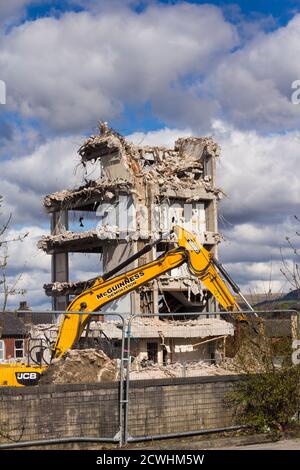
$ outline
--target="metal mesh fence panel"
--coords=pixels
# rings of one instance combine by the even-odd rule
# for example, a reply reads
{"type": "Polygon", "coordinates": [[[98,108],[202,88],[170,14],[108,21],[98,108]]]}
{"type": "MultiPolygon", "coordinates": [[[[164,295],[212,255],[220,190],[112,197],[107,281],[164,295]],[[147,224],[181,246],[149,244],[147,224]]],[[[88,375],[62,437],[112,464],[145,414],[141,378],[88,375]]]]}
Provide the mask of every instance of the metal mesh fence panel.
{"type": "Polygon", "coordinates": [[[89,438],[119,442],[121,434],[120,427],[122,423],[120,399],[123,387],[123,343],[124,321],[121,316],[108,314],[104,317],[97,314],[89,314],[89,321],[81,336],[74,341],[78,321],[86,318],[74,313],[66,312],[71,321],[65,323],[62,342],[56,342],[62,317],[56,312],[49,316],[49,312],[45,312],[47,321],[40,323],[42,313],[39,312],[39,324],[34,324],[35,312],[30,312],[31,318],[22,318],[21,312],[3,312],[1,316],[1,337],[2,355],[0,363],[0,443],[73,438],[89,438]],[[55,344],[59,346],[58,358],[50,359],[55,344]],[[39,380],[33,380],[35,374],[39,376],[39,380]],[[65,350],[73,342],[72,349],[65,350]]]}
{"type": "Polygon", "coordinates": [[[299,326],[299,318],[297,312],[278,312],[241,313],[199,314],[135,315],[128,324],[127,333],[130,354],[127,376],[128,410],[126,424],[127,437],[129,441],[161,437],[200,433],[214,430],[231,429],[240,426],[243,422],[237,414],[237,405],[230,400],[231,394],[246,377],[253,377],[258,374],[284,374],[285,368],[293,367],[293,345],[298,336],[299,326]]]}
{"type": "MultiPolygon", "coordinates": [[[[57,440],[95,440],[122,443],[132,441],[236,429],[243,424],[238,404],[228,400],[231,393],[240,388],[246,377],[279,377],[283,384],[287,381],[300,362],[299,319],[298,313],[293,311],[273,311],[269,312],[203,313],[175,313],[151,315],[134,315],[128,319],[119,315],[93,313],[86,325],[84,314],[67,312],[70,321],[65,322],[63,341],[57,342],[61,312],[6,312],[1,314],[0,329],[0,445],[57,440]],[[74,338],[79,319],[85,326],[80,338],[74,338]],[[56,344],[58,353],[72,346],[62,357],[50,358],[56,344]],[[42,376],[36,382],[31,374],[36,372],[42,376]]],[[[298,419],[296,404],[297,389],[285,403],[287,393],[282,387],[282,406],[289,418],[298,419]]],[[[264,400],[263,394],[257,401],[264,400]]]]}

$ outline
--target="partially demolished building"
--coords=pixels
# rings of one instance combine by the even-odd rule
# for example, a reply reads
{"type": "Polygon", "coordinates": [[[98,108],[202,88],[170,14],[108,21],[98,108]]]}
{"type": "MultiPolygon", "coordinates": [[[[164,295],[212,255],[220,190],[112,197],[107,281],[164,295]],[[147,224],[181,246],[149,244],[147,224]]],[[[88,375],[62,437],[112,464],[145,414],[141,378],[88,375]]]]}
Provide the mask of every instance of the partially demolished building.
{"type": "MultiPolygon", "coordinates": [[[[86,288],[86,282],[71,282],[69,274],[69,253],[96,253],[99,257],[98,266],[93,269],[100,274],[113,268],[152,241],[163,238],[151,251],[135,262],[127,270],[153,260],[162,252],[170,247],[171,240],[168,234],[173,224],[179,224],[190,230],[195,230],[206,248],[215,254],[219,238],[217,226],[217,202],[223,193],[216,186],[216,161],[219,155],[219,147],[211,138],[203,137],[178,138],[173,148],[134,145],[102,123],[99,134],[86,140],[79,150],[82,165],[94,165],[96,177],[85,181],[80,187],[51,194],[45,197],[44,206],[51,215],[51,235],[41,238],[39,248],[52,255],[52,283],[44,286],[47,295],[52,297],[54,310],[64,310],[71,297],[86,288]],[[97,226],[81,231],[68,230],[69,211],[77,211],[79,215],[92,212],[97,215],[97,226]]],[[[199,282],[182,266],[107,306],[107,310],[123,313],[139,313],[212,311],[216,309],[214,301],[199,282]]]]}
{"type": "MultiPolygon", "coordinates": [[[[195,317],[187,321],[166,319],[161,320],[151,316],[136,317],[131,320],[130,325],[131,377],[135,379],[158,378],[169,376],[197,375],[201,374],[216,375],[221,372],[227,373],[224,368],[220,370],[215,367],[224,365],[226,344],[226,339],[232,337],[234,333],[234,326],[229,322],[215,318],[195,317]]],[[[87,374],[86,367],[94,363],[96,351],[103,353],[112,360],[121,358],[123,323],[118,320],[107,320],[105,321],[91,321],[88,330],[84,331],[78,345],[79,349],[83,350],[83,357],[91,358],[87,365],[85,361],[81,370],[80,352],[74,356],[75,368],[72,364],[72,358],[68,359],[70,367],[66,370],[77,374],[80,369],[85,379],[87,374]]],[[[58,325],[51,324],[45,325],[33,325],[30,332],[32,352],[31,359],[39,352],[39,346],[44,339],[45,333],[50,342],[55,342],[58,332],[58,325]]],[[[51,352],[47,347],[43,352],[43,359],[49,363],[51,352]]],[[[64,374],[67,364],[60,360],[64,374]]],[[[90,370],[94,378],[94,366],[90,370]]],[[[65,381],[64,376],[60,380],[65,381]]]]}

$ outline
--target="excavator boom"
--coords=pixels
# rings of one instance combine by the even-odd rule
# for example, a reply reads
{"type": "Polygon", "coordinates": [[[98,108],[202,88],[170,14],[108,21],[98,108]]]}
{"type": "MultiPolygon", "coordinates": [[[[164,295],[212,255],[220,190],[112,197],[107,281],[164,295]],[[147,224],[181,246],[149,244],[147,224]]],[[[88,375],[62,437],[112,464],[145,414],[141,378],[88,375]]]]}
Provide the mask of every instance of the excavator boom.
{"type": "MultiPolygon", "coordinates": [[[[157,278],[165,273],[186,263],[191,274],[201,281],[226,311],[241,311],[233,295],[220,275],[221,273],[235,293],[239,293],[239,289],[222,266],[201,244],[193,234],[179,226],[175,226],[172,232],[176,240],[177,248],[171,249],[155,260],[121,274],[115,276],[115,274],[137,259],[152,248],[158,241],[145,246],[140,252],[132,256],[125,262],[116,267],[112,271],[92,280],[92,285],[73,300],[68,307],[68,313],[63,315],[56,342],[52,351],[52,358],[59,358],[78,341],[88,323],[92,318],[91,312],[97,312],[105,305],[157,278]]],[[[23,364],[0,365],[0,385],[14,385],[18,386],[35,384],[47,366],[31,366],[23,364]]]]}
{"type": "MultiPolygon", "coordinates": [[[[201,281],[226,311],[241,311],[240,307],[233,296],[218,272],[216,266],[222,266],[216,262],[216,261],[212,254],[205,249],[194,235],[181,227],[177,226],[174,229],[176,234],[179,246],[185,249],[187,254],[187,265],[190,272],[201,281]]],[[[240,289],[233,282],[226,273],[228,277],[227,280],[235,290],[240,289]]]]}
{"type": "Polygon", "coordinates": [[[183,264],[186,259],[186,250],[176,249],[168,252],[163,256],[156,260],[122,274],[106,281],[100,279],[96,281],[93,286],[79,295],[72,301],[68,307],[68,311],[82,311],[82,314],[77,314],[65,315],[60,327],[57,340],[53,352],[53,357],[59,357],[68,349],[72,348],[73,344],[79,339],[84,329],[91,317],[90,313],[84,313],[84,309],[88,312],[95,312],[108,303],[126,294],[165,273],[183,264]]]}
{"type": "MultiPolygon", "coordinates": [[[[82,311],[82,314],[65,315],[61,324],[57,340],[53,352],[53,357],[60,357],[66,350],[71,348],[80,337],[91,316],[88,312],[99,311],[101,307],[139,287],[186,262],[190,272],[204,284],[226,311],[239,311],[240,307],[236,302],[234,297],[220,276],[214,264],[214,258],[200,243],[194,235],[179,226],[175,226],[174,233],[176,237],[178,248],[170,250],[154,261],[107,280],[107,275],[95,280],[94,285],[76,297],[68,307],[68,311],[82,311]]],[[[124,262],[119,268],[124,268],[124,262]]],[[[114,273],[119,270],[115,268],[114,273]]],[[[132,262],[132,258],[127,262],[132,262]]]]}

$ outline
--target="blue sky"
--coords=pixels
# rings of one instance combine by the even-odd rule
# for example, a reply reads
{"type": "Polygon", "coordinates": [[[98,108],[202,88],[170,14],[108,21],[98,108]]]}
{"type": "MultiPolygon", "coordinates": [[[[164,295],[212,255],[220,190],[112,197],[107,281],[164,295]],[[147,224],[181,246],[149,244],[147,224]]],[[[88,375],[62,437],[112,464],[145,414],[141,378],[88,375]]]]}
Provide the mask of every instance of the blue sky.
{"type": "MultiPolygon", "coordinates": [[[[251,0],[235,1],[226,1],[218,0],[207,2],[208,1],[191,0],[186,2],[188,3],[199,5],[209,3],[222,8],[225,12],[227,17],[232,20],[235,20],[234,12],[239,10],[241,14],[247,17],[263,16],[272,15],[280,25],[284,25],[300,8],[300,4],[299,0],[267,0],[255,1],[251,0]]],[[[60,12],[73,11],[81,11],[85,10],[84,5],[75,5],[71,2],[67,0],[61,0],[59,1],[52,1],[36,2],[36,4],[30,5],[26,8],[27,12],[26,17],[30,19],[36,19],[45,16],[56,14],[60,14],[60,12]]],[[[143,11],[148,1],[142,1],[140,2],[134,2],[132,7],[137,11],[143,11]]],[[[161,4],[173,5],[180,2],[180,0],[159,0],[161,4]]]]}
{"type": "MultiPolygon", "coordinates": [[[[50,259],[36,250],[36,241],[48,231],[49,220],[42,208],[42,199],[45,194],[82,183],[83,171],[78,165],[77,150],[86,135],[97,132],[97,120],[104,120],[130,139],[147,143],[172,146],[177,137],[184,135],[212,135],[221,145],[222,153],[218,167],[218,183],[227,195],[220,207],[220,228],[223,238],[220,254],[231,273],[246,291],[286,290],[289,286],[282,280],[280,247],[285,249],[285,235],[294,236],[297,226],[294,215],[299,213],[300,106],[291,102],[292,83],[300,77],[299,45],[300,41],[300,1],[248,1],[232,2],[95,0],[34,1],[29,0],[13,0],[0,4],[0,79],[5,81],[7,88],[7,104],[0,106],[0,161],[5,210],[13,214],[12,233],[29,230],[30,236],[22,246],[22,254],[17,247],[11,254],[12,272],[24,271],[23,287],[27,289],[29,302],[34,306],[48,305],[41,286],[50,279],[50,259]]],[[[71,274],[80,278],[96,274],[97,268],[87,258],[83,264],[74,258],[71,274]]],[[[286,256],[293,259],[287,249],[286,256]]]]}

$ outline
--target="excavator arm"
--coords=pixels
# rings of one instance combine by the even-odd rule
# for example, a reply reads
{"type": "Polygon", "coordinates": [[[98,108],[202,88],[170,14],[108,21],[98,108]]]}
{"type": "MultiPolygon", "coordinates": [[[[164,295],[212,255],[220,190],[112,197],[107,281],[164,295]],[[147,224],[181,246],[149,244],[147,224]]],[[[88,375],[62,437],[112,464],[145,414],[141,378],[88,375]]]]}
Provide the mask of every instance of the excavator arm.
{"type": "Polygon", "coordinates": [[[72,301],[68,307],[68,311],[82,311],[82,314],[66,314],[61,324],[55,346],[53,352],[53,357],[60,357],[67,349],[72,348],[73,344],[79,339],[85,327],[93,315],[83,311],[92,312],[99,311],[101,307],[141,286],[167,272],[183,264],[186,259],[186,252],[182,249],[175,249],[168,252],[163,256],[154,261],[115,277],[106,281],[101,278],[95,281],[94,285],[79,295],[72,301]]]}
{"type": "MultiPolygon", "coordinates": [[[[227,286],[228,283],[234,292],[241,294],[238,287],[232,280],[221,264],[202,246],[195,236],[183,228],[176,226],[173,231],[178,247],[170,250],[155,260],[120,275],[114,275],[152,249],[159,241],[146,245],[142,250],[125,261],[108,273],[93,279],[90,287],[75,298],[68,307],[68,313],[63,316],[56,342],[52,351],[52,358],[59,358],[76,343],[88,323],[92,318],[91,312],[97,312],[106,304],[126,294],[169,271],[186,263],[191,274],[198,278],[217,300],[225,310],[235,312],[241,310],[230,290],[227,286]]],[[[35,385],[38,381],[41,374],[46,370],[48,366],[41,366],[26,364],[2,364],[0,368],[0,385],[18,386],[35,385]]],[[[252,310],[251,305],[247,306],[252,310]]]]}
{"type": "Polygon", "coordinates": [[[226,311],[237,311],[241,310],[230,291],[218,272],[217,267],[224,271],[223,274],[232,287],[238,289],[224,269],[200,243],[195,236],[183,228],[176,226],[174,232],[178,247],[167,252],[152,262],[143,265],[118,276],[112,277],[111,276],[152,248],[157,242],[146,246],[143,250],[109,273],[96,279],[93,285],[75,298],[68,307],[68,312],[83,312],[79,314],[68,314],[64,315],[53,351],[52,357],[60,357],[66,350],[71,348],[80,337],[84,329],[92,316],[90,312],[98,311],[106,304],[124,295],[169,271],[186,263],[190,272],[204,284],[226,311]]]}

